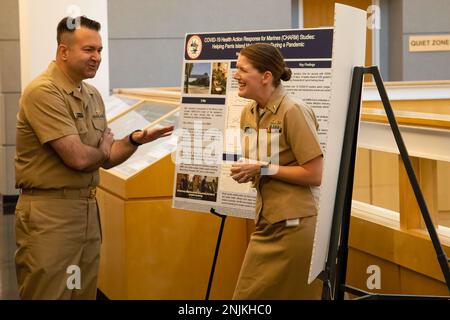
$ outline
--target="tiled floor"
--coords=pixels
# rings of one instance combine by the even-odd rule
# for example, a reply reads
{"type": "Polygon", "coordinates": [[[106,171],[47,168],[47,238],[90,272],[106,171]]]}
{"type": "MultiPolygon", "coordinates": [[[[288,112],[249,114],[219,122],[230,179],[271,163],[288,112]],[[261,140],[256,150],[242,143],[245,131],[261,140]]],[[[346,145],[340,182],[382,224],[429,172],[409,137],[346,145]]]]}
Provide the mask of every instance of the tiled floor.
{"type": "Polygon", "coordinates": [[[4,205],[0,202],[0,278],[0,300],[4,300],[19,299],[18,291],[17,287],[14,261],[15,243],[14,218],[15,220],[14,211],[15,205],[4,205]]]}

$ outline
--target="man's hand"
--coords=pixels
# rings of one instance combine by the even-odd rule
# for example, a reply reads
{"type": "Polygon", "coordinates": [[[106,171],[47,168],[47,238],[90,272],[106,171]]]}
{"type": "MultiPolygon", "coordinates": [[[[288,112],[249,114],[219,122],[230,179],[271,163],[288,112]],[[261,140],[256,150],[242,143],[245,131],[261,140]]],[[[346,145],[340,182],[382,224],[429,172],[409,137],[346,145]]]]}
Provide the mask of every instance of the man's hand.
{"type": "Polygon", "coordinates": [[[231,169],[231,174],[230,174],[233,179],[239,183],[246,183],[250,181],[254,181],[256,176],[260,174],[261,168],[261,164],[259,163],[237,163],[232,165],[231,169]]]}
{"type": "MultiPolygon", "coordinates": [[[[103,168],[108,169],[118,165],[125,161],[136,151],[138,147],[134,145],[129,142],[129,135],[122,139],[114,141],[111,148],[111,153],[109,158],[102,166],[103,168]]],[[[162,137],[169,136],[172,132],[174,130],[174,126],[166,126],[166,127],[146,129],[141,132],[136,132],[132,133],[132,139],[136,142],[140,144],[144,144],[155,140],[162,137]]],[[[104,137],[105,141],[108,138],[104,137]]]]}
{"type": "Polygon", "coordinates": [[[165,126],[167,127],[145,129],[141,132],[137,132],[133,133],[133,140],[141,144],[144,144],[155,140],[159,138],[164,137],[171,135],[174,129],[174,126],[165,126]]]}
{"type": "Polygon", "coordinates": [[[114,136],[110,128],[106,128],[103,133],[102,137],[99,144],[99,149],[104,153],[105,157],[105,161],[109,159],[110,157],[112,144],[114,143],[114,139],[113,138],[114,136]]]}

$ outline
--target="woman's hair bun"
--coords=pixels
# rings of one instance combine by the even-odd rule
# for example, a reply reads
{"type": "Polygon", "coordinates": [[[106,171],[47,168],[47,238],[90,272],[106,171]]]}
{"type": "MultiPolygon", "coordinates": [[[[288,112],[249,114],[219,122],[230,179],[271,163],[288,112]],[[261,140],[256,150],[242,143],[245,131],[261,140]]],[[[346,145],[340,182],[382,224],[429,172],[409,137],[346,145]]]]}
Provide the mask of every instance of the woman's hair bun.
{"type": "Polygon", "coordinates": [[[292,73],[291,69],[287,67],[285,67],[283,72],[280,78],[281,80],[286,81],[290,80],[292,73]]]}

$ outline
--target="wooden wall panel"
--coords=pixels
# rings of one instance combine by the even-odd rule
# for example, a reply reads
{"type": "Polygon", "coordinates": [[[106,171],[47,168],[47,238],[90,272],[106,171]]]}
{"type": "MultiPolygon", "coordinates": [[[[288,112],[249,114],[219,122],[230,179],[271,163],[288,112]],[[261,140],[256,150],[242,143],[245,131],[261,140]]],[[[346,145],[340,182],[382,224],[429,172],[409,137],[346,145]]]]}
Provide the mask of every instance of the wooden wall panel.
{"type": "Polygon", "coordinates": [[[400,269],[398,265],[388,261],[350,247],[349,252],[347,275],[347,279],[346,283],[362,290],[377,293],[391,294],[400,292],[401,289],[400,284],[400,269]],[[381,283],[380,289],[372,289],[367,287],[367,281],[371,274],[367,273],[367,268],[372,265],[380,267],[381,283]]]}
{"type": "Polygon", "coordinates": [[[450,198],[449,194],[450,186],[450,163],[448,162],[437,161],[437,168],[438,190],[438,210],[441,212],[446,211],[450,215],[450,198]]]}
{"type": "Polygon", "coordinates": [[[443,283],[434,279],[421,274],[410,270],[406,268],[400,268],[400,274],[401,292],[404,294],[427,295],[440,296],[448,296],[449,292],[446,285],[443,283]]]}
{"type": "Polygon", "coordinates": [[[371,196],[372,204],[381,207],[398,212],[400,208],[399,205],[399,185],[398,162],[398,158],[397,154],[390,153],[371,150],[371,170],[372,192],[371,196]]]}
{"type": "MultiPolygon", "coordinates": [[[[303,19],[305,28],[321,27],[326,26],[333,26],[334,22],[334,6],[336,2],[365,10],[372,4],[372,0],[341,0],[337,1],[333,0],[323,0],[319,1],[313,0],[303,0],[303,19]]],[[[370,29],[367,29],[366,40],[366,57],[365,62],[367,67],[372,64],[372,33],[370,29]]]]}
{"type": "Polygon", "coordinates": [[[357,151],[355,169],[354,183],[353,190],[353,194],[352,199],[368,203],[372,203],[371,192],[371,173],[370,175],[371,161],[370,150],[362,148],[358,148],[357,151]]]}

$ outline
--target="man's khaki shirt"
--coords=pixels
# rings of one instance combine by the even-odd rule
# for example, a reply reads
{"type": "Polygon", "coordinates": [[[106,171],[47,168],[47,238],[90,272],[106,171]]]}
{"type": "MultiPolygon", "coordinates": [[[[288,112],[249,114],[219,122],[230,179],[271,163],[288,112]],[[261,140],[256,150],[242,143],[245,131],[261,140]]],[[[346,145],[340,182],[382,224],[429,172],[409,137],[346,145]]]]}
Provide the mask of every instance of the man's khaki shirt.
{"type": "MultiPolygon", "coordinates": [[[[243,110],[241,115],[240,126],[243,131],[242,142],[243,157],[262,161],[266,161],[283,166],[299,166],[323,154],[319,144],[317,134],[318,123],[312,110],[308,107],[293,100],[286,92],[282,85],[279,85],[263,109],[264,113],[261,116],[256,102],[249,103],[243,110]]],[[[256,221],[261,213],[269,222],[274,223],[284,220],[317,215],[317,187],[295,185],[273,178],[269,175],[261,175],[256,179],[255,186],[258,190],[256,204],[256,221]]]]}
{"type": "Polygon", "coordinates": [[[63,188],[83,188],[96,186],[99,181],[98,170],[88,173],[74,170],[65,165],[62,160],[47,142],[69,135],[79,135],[82,143],[97,148],[103,132],[107,125],[105,115],[105,108],[100,94],[94,87],[82,81],[80,91],[53,61],[49,66],[48,69],[30,83],[25,90],[19,102],[20,108],[17,118],[17,129],[15,166],[16,176],[16,188],[58,189],[63,188]]]}

